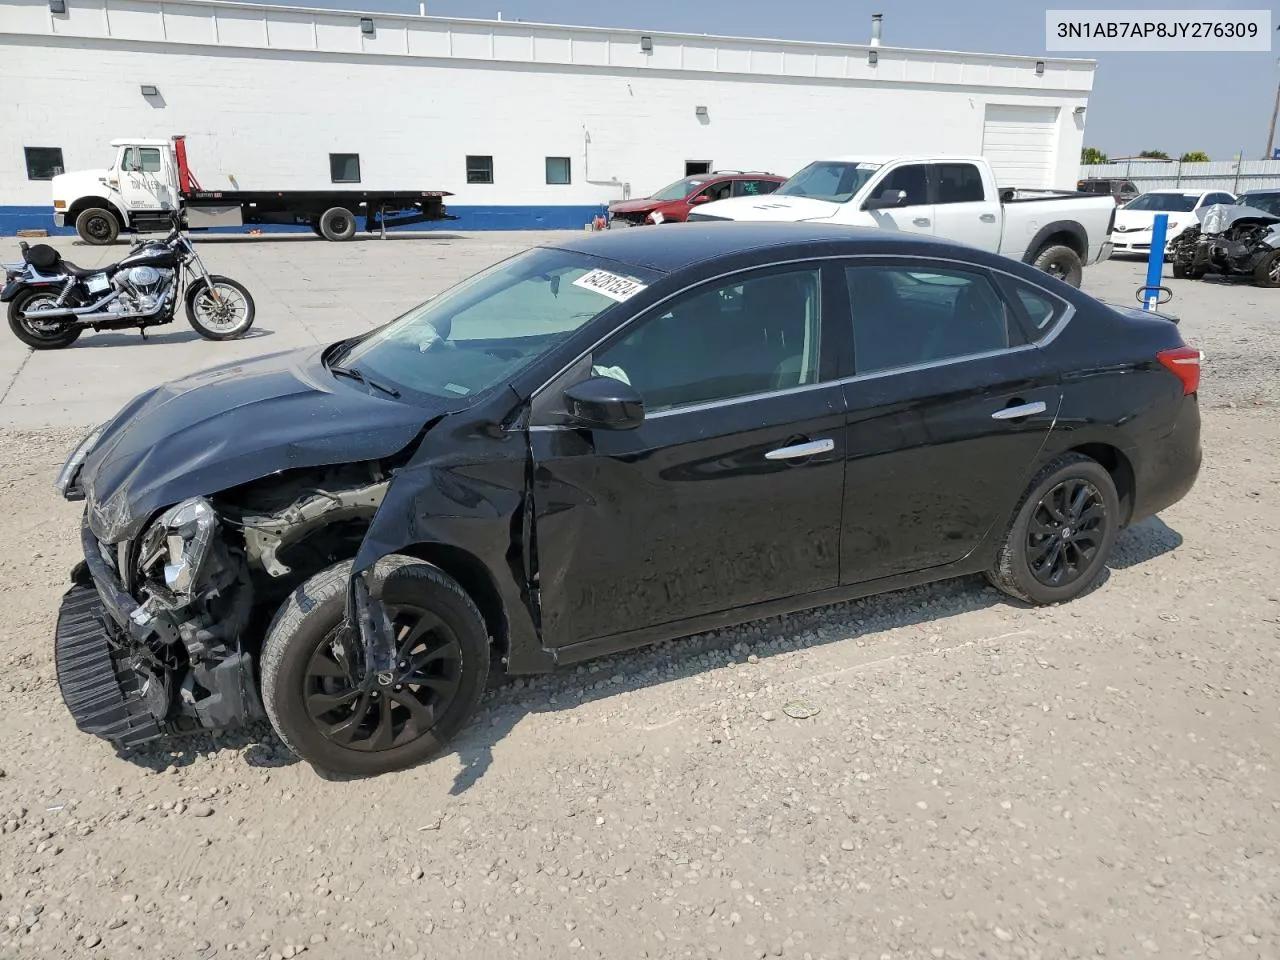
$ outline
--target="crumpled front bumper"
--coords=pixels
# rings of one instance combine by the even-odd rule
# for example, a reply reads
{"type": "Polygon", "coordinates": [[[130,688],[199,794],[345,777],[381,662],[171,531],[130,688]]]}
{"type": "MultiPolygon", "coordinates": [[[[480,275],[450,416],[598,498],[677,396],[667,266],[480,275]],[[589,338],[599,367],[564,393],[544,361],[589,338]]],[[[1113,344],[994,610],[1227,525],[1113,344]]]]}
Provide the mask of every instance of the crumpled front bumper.
{"type": "Polygon", "coordinates": [[[62,698],[80,730],[106,739],[122,750],[162,738],[168,733],[162,718],[167,709],[167,693],[150,687],[147,675],[136,669],[129,651],[137,643],[145,643],[156,630],[134,618],[139,606],[121,585],[99,550],[98,542],[86,523],[82,523],[82,543],[85,559],[72,573],[73,586],[62,597],[54,638],[56,674],[62,698]]]}

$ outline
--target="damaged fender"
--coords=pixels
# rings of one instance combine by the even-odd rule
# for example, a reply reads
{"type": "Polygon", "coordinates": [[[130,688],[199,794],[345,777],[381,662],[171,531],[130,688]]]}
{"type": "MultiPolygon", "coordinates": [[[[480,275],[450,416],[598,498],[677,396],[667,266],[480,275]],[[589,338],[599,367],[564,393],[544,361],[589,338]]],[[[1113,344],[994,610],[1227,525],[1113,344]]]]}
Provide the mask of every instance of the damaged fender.
{"type": "Polygon", "coordinates": [[[395,472],[350,569],[347,611],[350,622],[359,626],[374,663],[389,651],[389,638],[383,634],[385,619],[369,596],[367,576],[379,559],[391,554],[408,554],[434,562],[461,581],[485,615],[491,639],[504,648],[500,655],[508,673],[550,672],[555,662],[542,645],[536,617],[537,604],[530,537],[531,512],[527,436],[522,428],[507,428],[477,410],[451,415],[426,434],[411,460],[395,472]],[[448,569],[458,563],[465,565],[466,573],[448,569]]]}

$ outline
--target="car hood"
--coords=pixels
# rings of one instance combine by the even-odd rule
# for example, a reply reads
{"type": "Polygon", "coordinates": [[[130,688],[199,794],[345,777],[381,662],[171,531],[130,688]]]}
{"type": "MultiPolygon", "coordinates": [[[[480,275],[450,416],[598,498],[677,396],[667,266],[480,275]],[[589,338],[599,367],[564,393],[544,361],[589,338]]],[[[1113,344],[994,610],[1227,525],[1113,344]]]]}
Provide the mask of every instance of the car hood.
{"type": "Polygon", "coordinates": [[[155,512],[191,497],[205,496],[285,470],[375,459],[401,451],[433,417],[449,411],[445,400],[436,408],[371,395],[355,382],[335,379],[320,362],[326,348],[309,348],[220,365],[148,390],[131,400],[106,426],[80,469],[78,484],[85,492],[90,526],[96,536],[109,543],[134,537],[155,512]]]}
{"type": "Polygon", "coordinates": [[[1261,225],[1271,225],[1280,224],[1280,217],[1270,214],[1263,210],[1250,206],[1234,204],[1216,204],[1197,209],[1196,214],[1204,233],[1220,233],[1243,221],[1257,223],[1261,225]]]}
{"type": "Polygon", "coordinates": [[[613,212],[627,213],[632,212],[646,212],[659,206],[678,201],[664,201],[647,198],[636,199],[616,202],[608,204],[608,211],[613,212]]]}
{"type": "Polygon", "coordinates": [[[707,203],[696,208],[690,219],[701,219],[702,213],[709,219],[722,219],[740,221],[768,221],[791,222],[830,219],[841,209],[842,204],[805,197],[771,194],[761,197],[738,197],[707,203]]]}
{"type": "Polygon", "coordinates": [[[1115,229],[1121,232],[1151,230],[1154,225],[1155,218],[1158,213],[1167,213],[1171,230],[1175,224],[1180,228],[1195,222],[1195,214],[1190,211],[1133,211],[1122,208],[1116,211],[1115,224],[1115,229]]]}

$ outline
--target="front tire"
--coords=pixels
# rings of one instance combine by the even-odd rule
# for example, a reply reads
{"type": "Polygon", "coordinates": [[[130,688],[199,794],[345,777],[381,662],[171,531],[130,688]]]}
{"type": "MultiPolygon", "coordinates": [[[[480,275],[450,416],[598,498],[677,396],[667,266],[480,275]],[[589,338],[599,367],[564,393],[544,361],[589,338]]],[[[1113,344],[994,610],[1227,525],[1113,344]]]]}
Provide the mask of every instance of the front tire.
{"type": "Polygon", "coordinates": [[[372,571],[371,594],[382,602],[391,621],[397,648],[394,673],[359,684],[347,677],[339,650],[344,643],[359,642],[357,632],[346,624],[346,592],[352,562],[337,563],[300,585],[278,611],[264,641],[261,668],[263,702],[275,731],[290,750],[317,768],[338,774],[371,776],[415,766],[439,752],[471,717],[484,691],[490,667],[489,639],[482,615],[460,585],[437,567],[406,556],[393,555],[379,560],[372,571]]]}
{"type": "Polygon", "coordinates": [[[1043,249],[1035,259],[1033,265],[1037,268],[1077,288],[1081,286],[1083,274],[1083,264],[1078,254],[1070,248],[1062,245],[1054,245],[1043,249]]]}
{"type": "Polygon", "coordinates": [[[27,290],[20,293],[10,301],[8,308],[8,320],[11,330],[20,341],[34,350],[48,350],[68,347],[80,337],[81,327],[70,323],[57,323],[49,320],[41,324],[27,320],[24,315],[28,307],[49,308],[56,304],[58,294],[40,290],[27,290]]]}
{"type": "Polygon", "coordinates": [[[342,207],[335,207],[327,210],[322,214],[318,225],[320,235],[328,240],[338,242],[351,240],[354,236],[356,231],[356,217],[350,210],[342,207]]]}
{"type": "Polygon", "coordinates": [[[189,285],[186,296],[186,313],[190,324],[205,340],[224,341],[243,337],[251,327],[256,315],[255,303],[249,291],[240,283],[223,276],[211,275],[207,281],[201,278],[189,285]],[[215,300],[210,291],[210,282],[220,297],[215,300]]]}
{"type": "Polygon", "coordinates": [[[1258,287],[1273,288],[1280,287],[1280,248],[1273,251],[1268,255],[1254,268],[1254,282],[1258,287]]]}
{"type": "Polygon", "coordinates": [[[992,585],[1018,599],[1040,605],[1070,601],[1090,587],[1104,569],[1120,526],[1119,496],[1110,474],[1096,460],[1072,452],[1049,462],[1033,480],[1016,508],[994,566],[987,574],[992,585]]]}
{"type": "Polygon", "coordinates": [[[111,211],[101,208],[90,208],[81,212],[77,217],[75,225],[77,233],[84,242],[91,245],[109,245],[118,238],[120,226],[119,222],[111,211]]]}

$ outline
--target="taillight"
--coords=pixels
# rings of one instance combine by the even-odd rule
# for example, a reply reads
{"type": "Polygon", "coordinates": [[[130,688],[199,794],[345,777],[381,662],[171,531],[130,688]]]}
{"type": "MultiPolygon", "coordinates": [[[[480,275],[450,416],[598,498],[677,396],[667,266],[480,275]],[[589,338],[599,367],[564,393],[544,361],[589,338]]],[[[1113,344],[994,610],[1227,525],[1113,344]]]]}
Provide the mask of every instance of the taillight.
{"type": "Polygon", "coordinates": [[[1202,353],[1198,348],[1186,346],[1161,351],[1156,355],[1159,362],[1182,381],[1184,395],[1189,395],[1197,392],[1200,385],[1202,353]]]}

